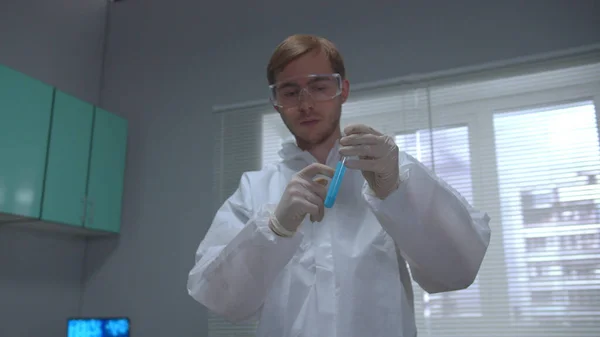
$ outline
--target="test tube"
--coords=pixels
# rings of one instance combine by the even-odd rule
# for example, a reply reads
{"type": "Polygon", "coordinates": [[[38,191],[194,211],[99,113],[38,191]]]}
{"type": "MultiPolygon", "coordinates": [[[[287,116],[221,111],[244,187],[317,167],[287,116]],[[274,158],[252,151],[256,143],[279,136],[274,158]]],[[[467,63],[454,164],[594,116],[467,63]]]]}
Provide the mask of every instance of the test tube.
{"type": "Polygon", "coordinates": [[[335,202],[341,183],[343,177],[346,169],[345,163],[346,161],[346,157],[342,157],[338,162],[335,171],[334,175],[330,182],[327,194],[323,205],[327,208],[332,208],[335,202]]]}

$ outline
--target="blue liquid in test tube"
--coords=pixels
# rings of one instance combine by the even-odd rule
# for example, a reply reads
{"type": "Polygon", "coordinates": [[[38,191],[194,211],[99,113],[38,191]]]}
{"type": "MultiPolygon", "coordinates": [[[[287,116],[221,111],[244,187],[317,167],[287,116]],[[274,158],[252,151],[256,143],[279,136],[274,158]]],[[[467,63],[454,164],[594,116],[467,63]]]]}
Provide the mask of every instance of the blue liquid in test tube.
{"type": "Polygon", "coordinates": [[[328,191],[323,205],[327,208],[331,208],[334,205],[341,183],[343,177],[346,169],[345,163],[346,161],[346,157],[344,157],[339,161],[338,161],[334,175],[329,185],[328,191]]]}

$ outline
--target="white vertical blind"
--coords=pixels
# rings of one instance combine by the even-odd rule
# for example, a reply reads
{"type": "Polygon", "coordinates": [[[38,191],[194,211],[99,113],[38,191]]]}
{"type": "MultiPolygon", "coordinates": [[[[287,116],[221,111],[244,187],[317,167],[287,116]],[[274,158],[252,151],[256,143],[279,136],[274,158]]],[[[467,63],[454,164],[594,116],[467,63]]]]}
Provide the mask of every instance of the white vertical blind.
{"type": "MultiPolygon", "coordinates": [[[[213,182],[213,189],[217,196],[215,200],[215,210],[235,191],[238,186],[243,172],[260,168],[262,160],[261,154],[263,150],[263,137],[267,136],[276,139],[276,135],[268,133],[263,133],[263,115],[269,109],[268,105],[259,107],[242,109],[220,114],[218,118],[218,126],[214,131],[216,140],[214,150],[214,168],[215,176],[213,182]]],[[[211,312],[208,312],[208,337],[255,337],[256,323],[252,321],[236,324],[232,324],[211,312]]],[[[273,147],[275,154],[277,146],[273,147]]]]}
{"type": "MultiPolygon", "coordinates": [[[[600,100],[600,60],[594,57],[583,60],[557,63],[563,66],[543,71],[533,71],[540,66],[515,73],[515,69],[484,74],[479,78],[411,88],[397,86],[354,92],[343,108],[342,125],[364,123],[395,137],[398,147],[419,159],[436,174],[452,185],[474,206],[488,212],[492,219],[492,241],[478,277],[469,288],[460,291],[429,295],[414,282],[416,316],[420,336],[444,337],[451,336],[548,336],[583,337],[600,336],[600,149],[597,117],[600,100]]],[[[220,195],[219,204],[237,187],[241,173],[279,160],[277,152],[283,139],[290,135],[279,116],[266,105],[242,111],[229,111],[220,114],[221,126],[215,171],[215,183],[220,195]]],[[[209,336],[253,336],[254,324],[231,325],[212,315],[209,321],[209,336]]]]}

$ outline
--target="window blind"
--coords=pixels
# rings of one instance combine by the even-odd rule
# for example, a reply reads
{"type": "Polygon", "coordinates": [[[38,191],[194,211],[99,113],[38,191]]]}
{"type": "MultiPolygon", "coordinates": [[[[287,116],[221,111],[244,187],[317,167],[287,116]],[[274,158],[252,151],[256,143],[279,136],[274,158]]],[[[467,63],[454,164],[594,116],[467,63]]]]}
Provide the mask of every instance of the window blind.
{"type": "MultiPolygon", "coordinates": [[[[439,294],[428,294],[414,283],[416,320],[420,336],[444,337],[451,336],[551,336],[588,337],[600,335],[600,151],[598,125],[598,107],[600,103],[600,58],[595,57],[558,61],[550,66],[533,64],[529,67],[510,68],[442,82],[408,86],[390,86],[351,93],[351,99],[343,106],[342,127],[351,123],[364,123],[394,137],[400,149],[411,154],[460,192],[468,201],[491,216],[492,240],[478,276],[472,285],[464,290],[439,294]]],[[[221,112],[215,171],[220,205],[237,187],[241,173],[280,160],[277,152],[283,139],[290,136],[278,115],[267,104],[246,109],[221,112]]],[[[231,325],[212,315],[209,320],[209,336],[254,336],[254,324],[231,325]]]]}
{"type": "MultiPolygon", "coordinates": [[[[262,163],[263,139],[266,135],[270,139],[277,139],[276,135],[268,133],[263,133],[263,115],[269,112],[269,105],[261,105],[250,108],[238,109],[219,114],[217,118],[217,126],[214,130],[214,135],[216,140],[214,150],[214,170],[213,189],[216,195],[214,207],[215,212],[222,204],[236,189],[239,185],[241,175],[246,171],[259,169],[262,163]]],[[[209,311],[208,316],[208,337],[255,337],[256,322],[252,321],[236,324],[232,324],[220,317],[209,311]]],[[[274,150],[278,146],[272,146],[274,150]]]]}

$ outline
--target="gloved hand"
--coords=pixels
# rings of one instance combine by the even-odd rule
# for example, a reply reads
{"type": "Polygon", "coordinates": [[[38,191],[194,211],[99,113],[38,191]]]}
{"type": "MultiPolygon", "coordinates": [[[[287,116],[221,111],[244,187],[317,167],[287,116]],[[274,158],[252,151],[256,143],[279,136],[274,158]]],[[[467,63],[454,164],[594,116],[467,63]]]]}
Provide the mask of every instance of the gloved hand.
{"type": "Polygon", "coordinates": [[[344,130],[345,136],[340,139],[340,155],[349,157],[354,156],[358,156],[358,160],[346,159],[346,167],[352,169],[360,169],[365,179],[376,196],[382,200],[398,188],[400,182],[399,167],[399,150],[392,137],[384,135],[368,126],[360,124],[347,126],[344,130]]]}
{"type": "Polygon", "coordinates": [[[334,174],[335,169],[319,163],[313,163],[294,175],[294,176],[288,184],[273,214],[275,219],[271,218],[271,229],[278,234],[285,236],[289,236],[295,232],[307,214],[310,214],[310,218],[313,222],[322,220],[324,216],[324,202],[327,192],[326,185],[312,180],[319,174],[332,178],[334,174]],[[287,233],[277,233],[278,226],[282,226],[287,233]]]}

